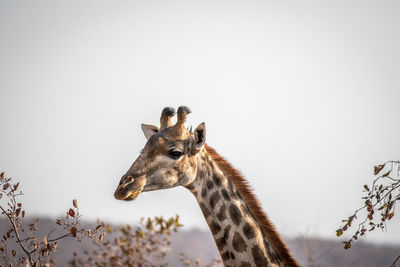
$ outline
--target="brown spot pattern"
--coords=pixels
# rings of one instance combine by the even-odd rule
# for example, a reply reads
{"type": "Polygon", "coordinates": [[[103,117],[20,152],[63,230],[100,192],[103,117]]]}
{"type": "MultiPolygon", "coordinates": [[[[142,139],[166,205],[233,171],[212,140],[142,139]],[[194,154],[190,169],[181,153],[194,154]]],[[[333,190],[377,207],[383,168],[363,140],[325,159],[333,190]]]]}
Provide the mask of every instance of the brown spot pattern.
{"type": "Polygon", "coordinates": [[[237,206],[233,204],[231,204],[229,208],[229,210],[230,216],[233,222],[236,226],[239,226],[242,218],[242,216],[241,212],[237,206]]]}
{"type": "Polygon", "coordinates": [[[269,264],[268,260],[264,255],[263,251],[261,249],[258,245],[256,245],[252,248],[251,252],[253,257],[254,263],[255,263],[257,267],[264,267],[269,266],[269,264]]]}
{"type": "Polygon", "coordinates": [[[219,251],[222,251],[225,246],[226,246],[227,242],[225,238],[224,237],[220,237],[222,238],[216,239],[216,244],[218,248],[219,251]]]}
{"type": "Polygon", "coordinates": [[[221,255],[222,260],[226,261],[230,259],[230,255],[228,251],[227,251],[222,254],[221,255]]]}
{"type": "Polygon", "coordinates": [[[225,200],[229,201],[230,199],[230,197],[228,193],[225,189],[222,189],[221,192],[225,200]]]}
{"type": "Polygon", "coordinates": [[[248,222],[245,222],[244,226],[243,227],[243,232],[246,238],[251,239],[255,237],[255,232],[254,230],[248,222]]]}
{"type": "Polygon", "coordinates": [[[262,231],[270,241],[272,246],[283,262],[286,266],[300,266],[293,257],[273,225],[267,216],[263,211],[261,206],[258,200],[254,194],[245,178],[226,160],[221,156],[212,148],[206,144],[205,148],[209,156],[223,172],[228,179],[228,186],[234,187],[231,184],[233,183],[238,190],[240,195],[247,204],[249,211],[254,217],[257,222],[260,226],[262,231]]]}
{"type": "Polygon", "coordinates": [[[208,180],[207,183],[207,188],[210,190],[213,188],[214,184],[212,181],[208,180]]]}
{"type": "Polygon", "coordinates": [[[195,188],[193,184],[190,184],[186,186],[187,189],[192,190],[195,188]]]}
{"type": "Polygon", "coordinates": [[[240,267],[251,267],[251,264],[248,262],[241,262],[239,266],[240,267]]]}
{"type": "Polygon", "coordinates": [[[205,176],[205,172],[201,169],[199,169],[198,172],[198,177],[204,177],[205,176]]]}
{"type": "Polygon", "coordinates": [[[214,173],[213,175],[213,179],[216,185],[219,186],[221,185],[221,179],[218,175],[214,173]]]}
{"type": "Polygon", "coordinates": [[[204,203],[201,203],[199,204],[204,216],[205,216],[206,219],[210,214],[210,211],[208,209],[205,205],[204,203]]]}
{"type": "Polygon", "coordinates": [[[218,233],[221,229],[221,227],[217,222],[213,221],[212,221],[210,225],[210,228],[213,234],[214,235],[218,234],[218,233]]]}
{"type": "Polygon", "coordinates": [[[225,204],[223,204],[220,209],[217,215],[218,220],[221,222],[225,220],[227,218],[226,213],[226,208],[225,204]]]}
{"type": "Polygon", "coordinates": [[[241,237],[240,233],[236,232],[235,233],[232,240],[232,245],[235,250],[239,252],[242,252],[246,250],[247,246],[244,239],[241,237]]]}
{"type": "Polygon", "coordinates": [[[231,225],[229,225],[225,227],[224,232],[223,238],[224,236],[225,240],[228,240],[231,227],[231,225]]]}
{"type": "Polygon", "coordinates": [[[220,198],[220,193],[217,191],[213,193],[210,198],[210,205],[212,209],[214,209],[216,205],[220,198]]]}
{"type": "Polygon", "coordinates": [[[203,187],[201,193],[201,195],[204,199],[207,195],[207,191],[206,187],[203,187]]]}

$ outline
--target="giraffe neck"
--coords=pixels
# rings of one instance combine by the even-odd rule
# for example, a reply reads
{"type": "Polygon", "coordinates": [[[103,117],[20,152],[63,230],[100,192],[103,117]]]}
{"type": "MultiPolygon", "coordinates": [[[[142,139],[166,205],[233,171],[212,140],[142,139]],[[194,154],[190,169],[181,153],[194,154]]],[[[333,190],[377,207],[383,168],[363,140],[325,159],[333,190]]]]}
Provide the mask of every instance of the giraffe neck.
{"type": "Polygon", "coordinates": [[[213,236],[222,259],[225,266],[239,266],[243,267],[260,266],[291,266],[283,261],[281,257],[274,248],[273,244],[254,217],[249,207],[235,185],[230,179],[222,170],[218,164],[204,148],[198,157],[198,166],[197,176],[194,182],[187,187],[195,196],[213,236]]]}

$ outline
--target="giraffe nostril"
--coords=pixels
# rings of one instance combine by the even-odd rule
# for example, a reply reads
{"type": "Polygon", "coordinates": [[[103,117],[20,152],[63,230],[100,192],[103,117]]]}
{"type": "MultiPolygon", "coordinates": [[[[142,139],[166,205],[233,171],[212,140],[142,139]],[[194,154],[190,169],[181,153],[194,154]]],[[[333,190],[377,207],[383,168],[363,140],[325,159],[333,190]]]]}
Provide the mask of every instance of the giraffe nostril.
{"type": "Polygon", "coordinates": [[[127,181],[127,183],[131,183],[135,180],[134,179],[132,176],[128,175],[126,183],[127,181]]]}
{"type": "Polygon", "coordinates": [[[134,180],[134,178],[130,175],[124,175],[121,179],[119,183],[119,186],[121,186],[132,183],[134,180]]]}

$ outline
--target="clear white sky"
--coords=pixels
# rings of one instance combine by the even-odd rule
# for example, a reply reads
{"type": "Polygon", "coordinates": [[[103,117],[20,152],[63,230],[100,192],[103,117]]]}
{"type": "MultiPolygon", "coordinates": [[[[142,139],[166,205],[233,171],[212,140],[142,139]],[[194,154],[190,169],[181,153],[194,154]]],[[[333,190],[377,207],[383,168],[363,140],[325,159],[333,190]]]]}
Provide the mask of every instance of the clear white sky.
{"type": "MultiPolygon", "coordinates": [[[[206,224],[193,196],[183,188],[142,194],[136,202],[124,203],[113,198],[114,189],[145,143],[140,127],[141,123],[157,124],[162,107],[188,105],[193,111],[188,120],[194,127],[202,121],[206,122],[208,143],[233,163],[249,180],[267,213],[282,234],[292,236],[305,232],[333,238],[340,221],[361,205],[361,187],[371,181],[373,164],[400,158],[400,106],[400,5],[398,1],[364,1],[62,1],[0,1],[0,169],[22,182],[25,204],[28,214],[57,216],[67,210],[73,198],[78,198],[85,219],[99,218],[116,222],[134,222],[143,216],[180,214],[185,225],[206,229],[206,224]]],[[[388,233],[375,233],[369,240],[399,241],[400,229],[399,216],[395,216],[388,233]]]]}

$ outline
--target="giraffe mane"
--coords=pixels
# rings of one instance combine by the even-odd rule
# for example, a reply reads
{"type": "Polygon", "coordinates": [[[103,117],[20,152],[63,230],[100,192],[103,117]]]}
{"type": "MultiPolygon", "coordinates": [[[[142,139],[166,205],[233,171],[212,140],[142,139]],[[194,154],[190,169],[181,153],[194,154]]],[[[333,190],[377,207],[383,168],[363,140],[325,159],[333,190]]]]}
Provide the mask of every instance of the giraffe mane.
{"type": "Polygon", "coordinates": [[[211,157],[217,164],[224,173],[233,183],[246,203],[251,213],[259,225],[266,236],[267,236],[276,252],[281,258],[287,266],[299,267],[299,265],[293,257],[272,223],[269,219],[266,214],[263,210],[261,205],[250,186],[247,180],[242,176],[240,172],[233,167],[226,159],[221,156],[211,147],[206,144],[205,147],[206,150],[211,157]]]}

